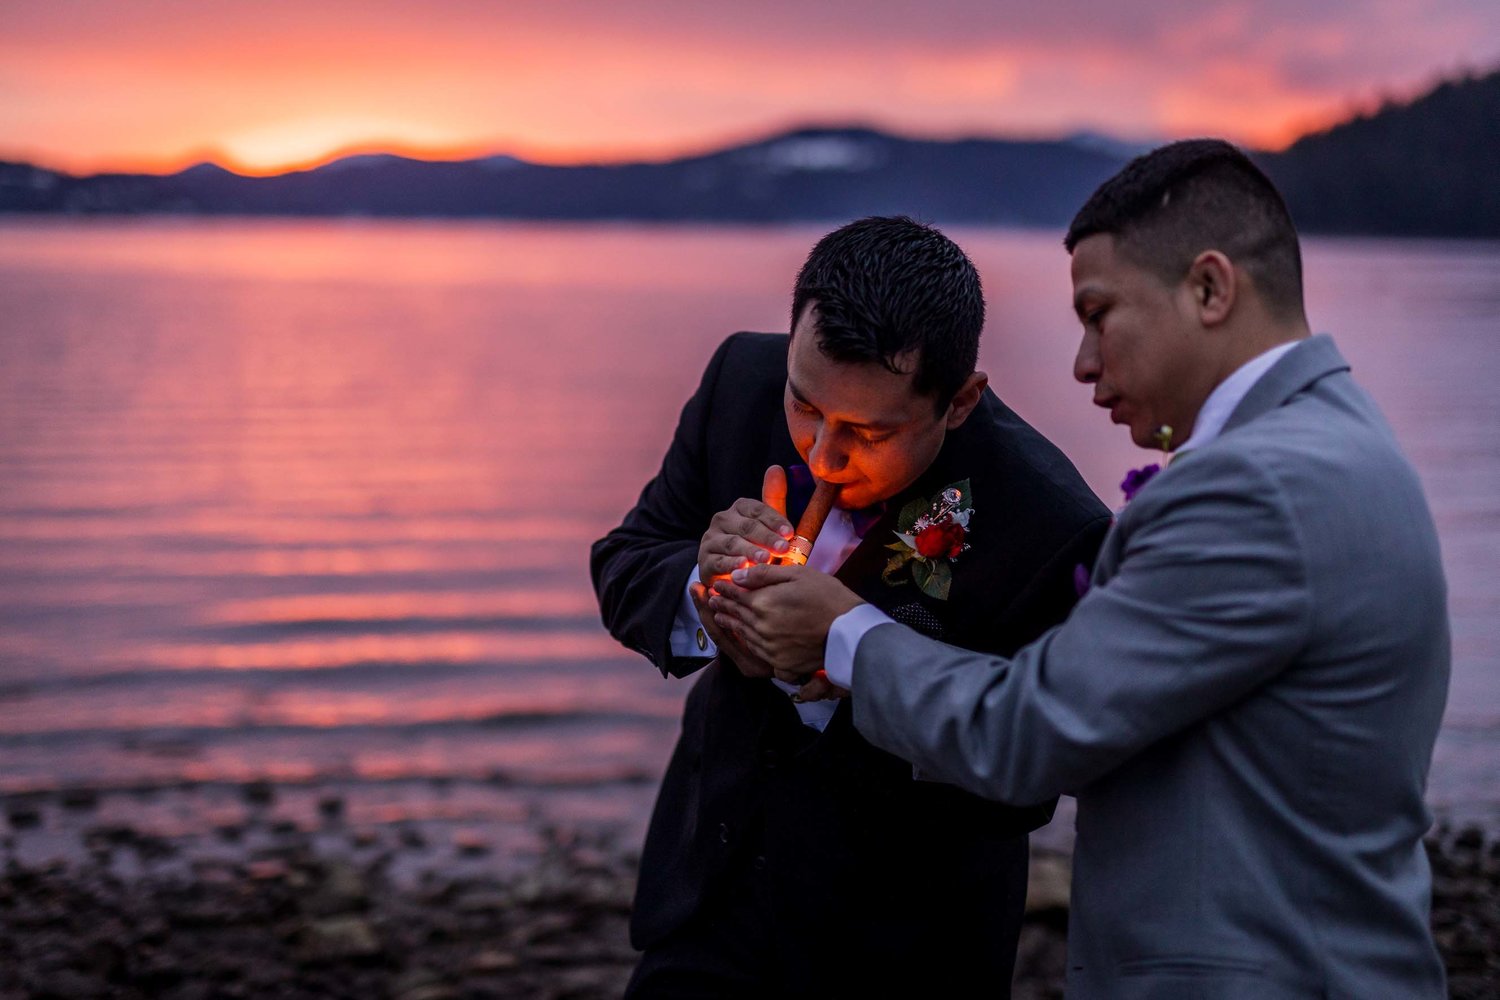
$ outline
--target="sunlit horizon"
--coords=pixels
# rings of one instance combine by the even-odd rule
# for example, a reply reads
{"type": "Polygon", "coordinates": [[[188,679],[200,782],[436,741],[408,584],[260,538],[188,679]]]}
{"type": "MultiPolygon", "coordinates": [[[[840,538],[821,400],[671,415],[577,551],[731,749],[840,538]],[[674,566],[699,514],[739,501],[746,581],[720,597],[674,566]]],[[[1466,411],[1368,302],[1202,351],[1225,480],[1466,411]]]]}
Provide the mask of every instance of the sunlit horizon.
{"type": "Polygon", "coordinates": [[[81,174],[118,171],[168,173],[207,161],[246,174],[279,174],[359,153],[387,152],[433,160],[508,155],[547,165],[670,159],[806,125],[863,125],[914,138],[1055,138],[1086,131],[1134,143],[1209,134],[1268,151],[1392,99],[1410,99],[1444,79],[1500,67],[1500,6],[1489,0],[1433,0],[1423,5],[1332,0],[1313,9],[1284,0],[1165,0],[1146,9],[1073,0],[1038,6],[1006,0],[939,0],[921,11],[849,1],[758,0],[731,7],[676,0],[644,6],[560,0],[542,6],[437,0],[417,8],[390,0],[325,0],[315,5],[229,1],[210,7],[179,0],[134,4],[14,0],[0,42],[0,158],[81,174]]]}
{"type": "MultiPolygon", "coordinates": [[[[267,177],[315,169],[346,158],[367,155],[389,155],[436,162],[507,156],[539,165],[562,166],[662,161],[696,155],[805,128],[870,129],[905,138],[941,141],[967,139],[1018,140],[1062,140],[1083,134],[1100,135],[1129,144],[1160,142],[1212,133],[1254,150],[1278,152],[1300,139],[1377,109],[1383,102],[1409,100],[1439,82],[1436,78],[1399,95],[1387,90],[1363,100],[1343,100],[1321,111],[1301,110],[1283,123],[1270,123],[1252,133],[1187,128],[1176,132],[1116,132],[1085,122],[1048,129],[987,130],[979,128],[925,129],[865,118],[841,120],[789,118],[677,141],[555,144],[502,139],[423,140],[421,128],[396,138],[358,138],[340,123],[286,123],[229,141],[151,156],[95,154],[63,155],[41,150],[10,150],[0,143],[0,158],[79,176],[112,173],[168,175],[202,164],[213,164],[242,176],[267,177]]],[[[398,129],[371,132],[395,136],[398,129]]]]}

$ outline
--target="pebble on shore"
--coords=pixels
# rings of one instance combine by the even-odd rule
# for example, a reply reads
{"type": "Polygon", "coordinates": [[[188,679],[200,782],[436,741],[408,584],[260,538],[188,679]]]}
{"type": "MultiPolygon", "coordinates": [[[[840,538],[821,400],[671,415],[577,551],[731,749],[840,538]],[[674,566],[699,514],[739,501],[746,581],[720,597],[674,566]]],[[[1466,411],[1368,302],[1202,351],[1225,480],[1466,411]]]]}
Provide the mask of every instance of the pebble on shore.
{"type": "MultiPolygon", "coordinates": [[[[576,837],[552,837],[538,863],[521,877],[506,881],[470,877],[428,880],[416,887],[399,885],[387,876],[388,854],[361,865],[315,852],[307,838],[286,834],[279,845],[237,862],[199,861],[188,878],[147,874],[127,881],[111,871],[98,854],[91,863],[23,867],[11,859],[0,876],[0,997],[145,998],[251,997],[322,998],[387,996],[399,1000],[456,1000],[467,997],[618,997],[636,958],[626,942],[626,924],[633,881],[633,859],[617,851],[609,867],[599,867],[600,851],[576,837]]],[[[97,835],[101,843],[135,848],[141,838],[110,829],[97,835]]]]}
{"type": "MultiPolygon", "coordinates": [[[[241,860],[199,859],[169,875],[146,868],[126,879],[108,864],[116,850],[160,859],[177,851],[171,842],[122,826],[100,825],[89,832],[89,860],[24,866],[11,854],[0,873],[0,997],[234,998],[243,997],[324,998],[386,996],[399,1000],[458,1000],[471,997],[586,998],[619,996],[636,960],[625,934],[636,861],[608,838],[589,838],[571,830],[542,829],[542,852],[536,863],[512,878],[430,874],[412,886],[389,877],[393,857],[413,850],[411,829],[361,830],[350,840],[377,849],[361,862],[317,850],[309,837],[283,828],[272,846],[252,849],[241,860]]],[[[1461,1000],[1500,997],[1500,843],[1475,828],[1439,828],[1426,841],[1434,876],[1433,928],[1449,969],[1451,996],[1461,1000]]],[[[1070,869],[1066,856],[1037,852],[1017,966],[1015,1000],[1062,997],[1070,869]]],[[[480,837],[461,833],[455,846],[460,853],[481,854],[488,848],[480,837]]],[[[11,809],[10,818],[33,822],[26,809],[11,809]]]]}

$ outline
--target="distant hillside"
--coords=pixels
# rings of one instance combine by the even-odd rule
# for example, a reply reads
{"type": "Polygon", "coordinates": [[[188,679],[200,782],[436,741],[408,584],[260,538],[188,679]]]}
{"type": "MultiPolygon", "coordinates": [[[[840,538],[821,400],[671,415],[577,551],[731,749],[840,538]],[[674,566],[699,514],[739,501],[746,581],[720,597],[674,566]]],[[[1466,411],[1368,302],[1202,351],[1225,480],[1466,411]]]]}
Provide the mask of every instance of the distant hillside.
{"type": "MultiPolygon", "coordinates": [[[[1093,133],[1050,142],[983,139],[932,142],[854,128],[807,128],[714,152],[665,162],[545,167],[506,156],[438,163],[383,154],[351,157],[311,170],[272,177],[244,177],[206,163],[169,176],[111,174],[76,177],[24,164],[0,163],[0,211],[95,214],[160,213],[227,215],[494,217],[523,219],[765,223],[804,220],[840,220],[876,213],[905,213],[933,221],[1062,227],[1095,187],[1141,149],[1093,133]]],[[[1392,106],[1301,140],[1283,153],[1256,155],[1286,194],[1300,229],[1310,232],[1500,238],[1500,72],[1446,83],[1408,105],[1392,106]]]]}
{"type": "Polygon", "coordinates": [[[1124,162],[1125,152],[1096,137],[1036,142],[987,139],[932,141],[902,138],[865,129],[803,129],[704,155],[658,163],[548,167],[505,157],[456,162],[431,162],[391,156],[359,156],[311,170],[273,177],[244,178],[207,163],[171,176],[107,175],[77,178],[24,165],[0,164],[0,210],[40,212],[416,216],[765,222],[844,219],[865,214],[903,212],[934,220],[1053,226],[1124,162]]]}
{"type": "Polygon", "coordinates": [[[1261,156],[1261,163],[1283,191],[1301,230],[1333,233],[1500,238],[1500,70],[1481,77],[1446,82],[1406,105],[1389,105],[1324,132],[1304,137],[1282,154],[1261,156]]]}

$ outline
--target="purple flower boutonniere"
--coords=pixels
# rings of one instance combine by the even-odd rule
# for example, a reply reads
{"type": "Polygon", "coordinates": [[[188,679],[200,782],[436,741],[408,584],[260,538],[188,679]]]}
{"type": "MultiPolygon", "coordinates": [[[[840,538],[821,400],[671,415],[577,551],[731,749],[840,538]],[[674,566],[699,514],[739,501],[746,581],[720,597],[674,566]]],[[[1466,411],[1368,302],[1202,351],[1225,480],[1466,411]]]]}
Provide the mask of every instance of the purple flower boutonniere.
{"type": "Polygon", "coordinates": [[[1153,436],[1162,449],[1162,462],[1152,463],[1136,469],[1129,470],[1120,485],[1127,505],[1171,460],[1170,452],[1173,430],[1169,425],[1162,425],[1153,436]]]}
{"type": "MultiPolygon", "coordinates": [[[[1120,485],[1126,504],[1130,503],[1134,498],[1170,461],[1170,450],[1173,431],[1169,425],[1163,425],[1153,434],[1163,453],[1162,462],[1150,464],[1128,471],[1120,485]]],[[[1091,574],[1089,568],[1083,564],[1079,564],[1074,567],[1073,582],[1075,591],[1080,599],[1091,589],[1091,574]]]]}
{"type": "Polygon", "coordinates": [[[1157,463],[1152,463],[1139,468],[1129,470],[1120,485],[1126,502],[1130,502],[1139,491],[1153,478],[1161,471],[1161,465],[1157,463]]]}
{"type": "Polygon", "coordinates": [[[912,579],[925,594],[939,600],[948,600],[952,579],[951,562],[970,547],[967,539],[973,511],[970,482],[965,480],[947,487],[931,500],[914,499],[903,508],[898,517],[897,541],[886,546],[895,552],[882,574],[882,580],[893,587],[906,581],[896,576],[909,565],[912,579]]]}

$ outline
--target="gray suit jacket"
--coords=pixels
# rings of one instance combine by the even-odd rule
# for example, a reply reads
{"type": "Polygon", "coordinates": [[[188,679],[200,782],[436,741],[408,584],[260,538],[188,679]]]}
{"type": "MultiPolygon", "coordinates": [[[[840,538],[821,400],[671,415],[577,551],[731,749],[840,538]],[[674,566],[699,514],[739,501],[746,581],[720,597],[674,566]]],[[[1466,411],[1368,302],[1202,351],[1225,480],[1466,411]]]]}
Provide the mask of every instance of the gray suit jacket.
{"type": "Polygon", "coordinates": [[[1430,878],[1421,839],[1431,820],[1422,795],[1447,692],[1449,649],[1445,587],[1435,529],[1417,478],[1371,399],[1355,384],[1331,339],[1320,336],[1297,345],[1254,385],[1217,439],[1174,462],[1134,498],[1107,537],[1088,593],[1067,621],[1008,661],[945,646],[896,625],[880,625],[861,642],[854,666],[854,720],[870,741],[965,789],[1020,806],[1069,792],[1079,801],[1070,932],[1068,998],[1437,998],[1445,995],[1443,969],[1429,930],[1430,878]]]}

